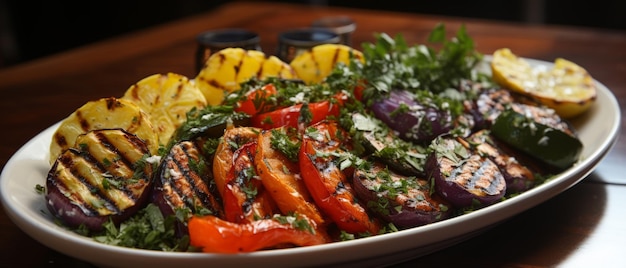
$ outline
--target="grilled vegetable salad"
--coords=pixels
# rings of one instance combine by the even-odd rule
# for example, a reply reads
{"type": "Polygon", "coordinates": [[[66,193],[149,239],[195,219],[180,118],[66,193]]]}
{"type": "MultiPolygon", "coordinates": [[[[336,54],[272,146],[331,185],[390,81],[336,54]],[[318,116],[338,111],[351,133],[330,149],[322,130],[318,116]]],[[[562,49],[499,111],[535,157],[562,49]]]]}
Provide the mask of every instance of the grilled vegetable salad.
{"type": "MultiPolygon", "coordinates": [[[[444,25],[439,25],[430,33],[429,44],[409,46],[401,36],[376,35],[376,42],[366,44],[359,50],[340,45],[327,45],[310,51],[288,64],[254,50],[226,49],[211,56],[195,80],[176,74],[155,75],[141,80],[129,88],[123,98],[106,98],[88,103],[62,122],[51,144],[51,169],[46,180],[45,197],[50,212],[65,226],[102,242],[121,246],[157,250],[232,253],[321,244],[378,235],[437,222],[482,208],[522,193],[576,163],[583,146],[572,127],[552,108],[545,106],[545,94],[538,100],[518,89],[503,87],[510,76],[500,74],[497,83],[476,68],[483,60],[463,27],[447,40],[444,25]]],[[[515,85],[523,85],[516,76],[515,85]]]]}

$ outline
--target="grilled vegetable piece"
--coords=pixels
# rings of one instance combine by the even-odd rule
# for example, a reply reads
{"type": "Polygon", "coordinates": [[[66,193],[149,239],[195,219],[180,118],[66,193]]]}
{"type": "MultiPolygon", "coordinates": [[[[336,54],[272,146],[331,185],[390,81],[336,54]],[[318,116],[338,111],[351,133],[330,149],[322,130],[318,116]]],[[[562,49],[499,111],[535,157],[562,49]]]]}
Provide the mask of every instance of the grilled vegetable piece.
{"type": "Polygon", "coordinates": [[[538,122],[555,128],[565,132],[571,135],[575,135],[575,130],[552,109],[525,97],[505,89],[489,89],[480,93],[475,102],[474,108],[481,117],[476,119],[477,122],[481,122],[478,129],[486,129],[490,128],[501,113],[508,109],[512,109],[517,112],[531,117],[538,122]]]}
{"type": "Polygon", "coordinates": [[[340,148],[341,144],[340,138],[347,137],[345,132],[340,129],[335,121],[323,121],[308,128],[302,139],[302,144],[299,155],[299,162],[301,175],[313,199],[320,209],[343,231],[354,234],[368,233],[375,236],[380,229],[380,224],[368,215],[366,209],[357,202],[354,191],[348,179],[341,169],[338,155],[346,152],[340,148]]]}
{"type": "Polygon", "coordinates": [[[245,95],[245,98],[241,100],[236,104],[235,111],[242,112],[247,114],[251,116],[261,113],[267,112],[274,108],[272,104],[267,103],[271,98],[277,94],[276,86],[272,83],[268,83],[259,88],[248,91],[245,95]]]}
{"type": "Polygon", "coordinates": [[[448,202],[444,200],[436,193],[431,195],[430,187],[427,180],[404,176],[387,169],[384,165],[376,162],[368,169],[355,169],[353,181],[353,185],[359,199],[367,202],[367,206],[383,219],[394,224],[398,228],[404,229],[424,225],[445,219],[449,217],[452,211],[451,206],[448,202]]]}
{"type": "MultiPolygon", "coordinates": [[[[312,199],[303,181],[300,177],[300,171],[298,163],[291,160],[279,149],[274,148],[278,146],[287,146],[287,143],[292,144],[293,147],[300,146],[300,142],[297,137],[284,128],[263,131],[259,136],[258,142],[258,151],[254,159],[257,172],[265,189],[270,193],[283,215],[289,215],[294,213],[305,216],[320,226],[324,224],[325,220],[312,199]]],[[[293,154],[297,161],[297,148],[294,148],[293,154]]]]}
{"type": "Polygon", "coordinates": [[[121,129],[92,130],[77,137],[75,146],[65,151],[55,162],[48,174],[46,181],[47,192],[46,197],[48,209],[62,221],[71,227],[77,227],[83,225],[90,230],[95,231],[101,230],[103,223],[110,219],[116,224],[128,218],[148,202],[152,181],[153,166],[145,160],[150,154],[147,146],[143,140],[132,134],[121,129]]]}
{"type": "Polygon", "coordinates": [[[364,62],[364,57],[361,52],[348,46],[340,44],[321,44],[323,45],[318,45],[298,55],[289,63],[295,72],[298,78],[303,80],[306,84],[320,83],[330,74],[335,66],[340,63],[345,65],[349,65],[351,60],[352,59],[364,62]]]}
{"type": "Polygon", "coordinates": [[[261,128],[266,130],[281,127],[285,127],[302,128],[319,122],[328,118],[337,118],[340,112],[340,108],[347,97],[342,93],[338,93],[330,100],[325,100],[317,102],[305,104],[301,103],[267,112],[255,115],[251,119],[251,125],[254,127],[261,128]]]}
{"type": "Polygon", "coordinates": [[[427,167],[430,173],[430,179],[434,180],[435,191],[448,201],[458,208],[475,207],[483,207],[497,202],[503,197],[506,192],[506,183],[504,178],[497,165],[485,156],[473,153],[468,150],[459,142],[451,138],[446,138],[440,137],[433,141],[433,151],[427,161],[427,167]]]}
{"type": "Polygon", "coordinates": [[[257,140],[260,130],[255,128],[247,127],[233,127],[225,130],[224,134],[219,143],[216,150],[213,162],[213,172],[214,180],[220,196],[224,197],[224,192],[233,164],[234,154],[237,149],[247,143],[257,140]]]}
{"type": "Polygon", "coordinates": [[[491,133],[497,138],[507,144],[539,160],[544,163],[561,170],[570,167],[578,160],[583,148],[582,142],[570,132],[571,129],[563,122],[556,124],[552,120],[536,121],[542,117],[533,116],[528,116],[512,109],[507,109],[499,115],[491,128],[491,133]]]}
{"type": "Polygon", "coordinates": [[[194,216],[189,220],[190,240],[191,245],[197,247],[201,248],[203,252],[220,253],[235,253],[250,252],[267,249],[289,246],[306,246],[322,244],[330,241],[323,233],[315,231],[314,223],[302,217],[286,216],[278,216],[267,219],[262,219],[250,223],[240,224],[225,221],[213,216],[194,216]]]}
{"type": "Polygon", "coordinates": [[[488,156],[499,168],[506,181],[508,194],[526,191],[534,186],[536,181],[534,173],[540,170],[531,170],[527,164],[523,164],[519,160],[524,158],[520,154],[514,155],[512,150],[509,149],[503,144],[491,136],[488,130],[482,130],[465,139],[458,140],[467,148],[480,154],[488,156]]]}
{"type": "Polygon", "coordinates": [[[482,129],[489,128],[493,123],[499,114],[506,109],[509,105],[515,101],[514,97],[509,90],[503,89],[495,89],[491,88],[480,92],[475,102],[474,107],[470,108],[475,110],[475,120],[477,129],[482,129]]]}
{"type": "Polygon", "coordinates": [[[263,52],[254,50],[245,50],[241,48],[225,48],[211,55],[207,60],[204,66],[194,79],[197,85],[203,93],[209,105],[220,105],[224,99],[225,94],[240,89],[240,83],[245,82],[254,77],[262,80],[268,77],[276,77],[288,79],[295,78],[295,73],[289,64],[286,63],[274,56],[267,56],[263,52]]]}
{"type": "Polygon", "coordinates": [[[252,222],[258,219],[270,217],[278,211],[274,201],[264,188],[262,183],[256,172],[256,165],[254,162],[254,157],[257,152],[257,145],[256,140],[243,145],[234,152],[233,157],[233,164],[227,178],[223,198],[225,214],[225,219],[230,222],[239,223],[245,223],[252,222]]]}
{"type": "MultiPolygon", "coordinates": [[[[211,166],[212,162],[203,155],[200,142],[199,140],[194,141],[183,141],[174,145],[161,161],[159,167],[152,196],[152,202],[158,206],[164,216],[175,214],[177,210],[187,210],[192,213],[205,215],[208,214],[223,217],[222,201],[213,182],[211,166]]],[[[179,231],[186,234],[186,222],[180,222],[179,231]]]]}
{"type": "Polygon", "coordinates": [[[406,140],[421,143],[425,143],[442,134],[450,131],[453,127],[452,115],[447,111],[432,106],[428,103],[421,104],[416,101],[414,95],[408,91],[402,90],[394,90],[390,92],[389,96],[374,102],[371,108],[376,117],[385,123],[391,128],[399,133],[399,137],[406,140]]]}
{"type": "Polygon", "coordinates": [[[491,67],[493,75],[493,80],[506,88],[531,97],[537,100],[543,104],[553,109],[563,118],[570,118],[583,113],[591,107],[597,96],[595,84],[592,77],[585,69],[570,61],[560,58],[556,59],[552,68],[548,70],[540,69],[531,66],[525,59],[517,57],[509,48],[503,48],[495,51],[491,63],[491,67]]]}
{"type": "Polygon", "coordinates": [[[53,135],[50,147],[50,163],[52,164],[63,151],[73,146],[78,136],[92,130],[115,128],[120,128],[136,135],[146,143],[151,154],[156,154],[159,146],[158,134],[150,121],[149,116],[138,106],[134,103],[128,100],[110,97],[92,101],[83,105],[62,121],[59,127],[53,135]]]}
{"type": "Polygon", "coordinates": [[[159,142],[162,144],[167,144],[175,130],[186,121],[186,114],[193,108],[200,109],[206,106],[207,102],[204,96],[194,83],[185,76],[174,73],[169,73],[165,74],[155,74],[142,79],[135,84],[129,87],[122,98],[130,100],[139,106],[144,112],[148,114],[151,121],[159,136],[159,142]]]}
{"type": "Polygon", "coordinates": [[[203,139],[210,138],[218,138],[222,136],[227,128],[249,125],[249,115],[242,113],[234,112],[233,107],[229,106],[208,106],[201,109],[193,109],[186,114],[187,119],[173,134],[167,147],[171,147],[173,143],[186,140],[193,140],[199,138],[203,139]]]}
{"type": "MultiPolygon", "coordinates": [[[[575,129],[568,122],[564,120],[553,110],[547,107],[543,106],[537,106],[518,103],[512,103],[508,108],[531,119],[537,123],[545,125],[563,132],[568,135],[575,137],[576,135],[575,129]]],[[[502,112],[506,112],[506,110],[502,112]]]]}
{"type": "Polygon", "coordinates": [[[356,133],[355,138],[359,139],[363,146],[372,157],[379,161],[383,162],[395,171],[404,175],[413,176],[425,176],[425,172],[426,148],[416,144],[402,140],[397,138],[396,134],[386,125],[375,117],[365,114],[355,113],[352,115],[353,127],[356,133]]]}

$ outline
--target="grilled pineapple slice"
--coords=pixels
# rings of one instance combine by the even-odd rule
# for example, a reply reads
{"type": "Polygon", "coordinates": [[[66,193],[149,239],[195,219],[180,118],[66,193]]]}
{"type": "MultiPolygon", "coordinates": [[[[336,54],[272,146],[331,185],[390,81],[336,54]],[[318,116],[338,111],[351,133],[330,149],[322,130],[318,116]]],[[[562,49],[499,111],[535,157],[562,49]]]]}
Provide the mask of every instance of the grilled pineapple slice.
{"type": "Polygon", "coordinates": [[[186,113],[193,108],[204,108],[207,104],[205,97],[192,81],[185,76],[174,73],[168,73],[166,74],[154,74],[143,79],[128,88],[122,99],[126,99],[131,101],[138,105],[144,112],[148,114],[151,122],[159,136],[159,143],[163,144],[167,144],[175,130],[186,120],[186,113]]]}
{"type": "Polygon", "coordinates": [[[158,135],[150,120],[148,115],[141,110],[136,104],[128,100],[111,97],[92,101],[83,105],[62,121],[60,125],[54,134],[50,146],[50,157],[49,161],[51,165],[62,152],[74,145],[77,137],[92,130],[112,128],[120,128],[136,135],[146,143],[151,154],[156,154],[159,146],[158,135]]]}
{"type": "Polygon", "coordinates": [[[510,49],[504,48],[494,52],[493,59],[491,63],[491,67],[494,81],[504,87],[533,98],[545,105],[555,110],[557,114],[564,118],[571,118],[584,112],[595,102],[596,96],[596,87],[592,77],[585,69],[570,61],[560,58],[556,59],[552,68],[546,70],[533,67],[526,61],[512,53],[510,49]]]}
{"type": "Polygon", "coordinates": [[[207,100],[209,105],[217,105],[222,102],[226,93],[240,89],[240,83],[244,82],[254,77],[261,79],[269,77],[276,77],[288,79],[294,78],[295,74],[292,68],[286,63],[274,56],[266,56],[263,52],[254,50],[247,50],[240,48],[227,48],[219,51],[208,58],[204,66],[195,78],[195,81],[207,100]]]}
{"type": "Polygon", "coordinates": [[[363,53],[346,45],[338,44],[322,44],[314,47],[310,50],[304,52],[295,57],[290,63],[290,66],[295,70],[297,77],[309,84],[322,82],[332,71],[336,64],[340,62],[349,65],[351,57],[353,57],[363,62],[364,58],[363,53]]]}
{"type": "Polygon", "coordinates": [[[146,143],[135,135],[121,129],[98,129],[79,135],[76,139],[76,143],[72,148],[65,150],[55,162],[46,179],[47,191],[46,197],[49,210],[69,225],[76,227],[83,224],[91,230],[100,230],[109,217],[117,223],[131,216],[148,201],[152,179],[153,166],[147,163],[146,157],[149,153],[146,143]]]}

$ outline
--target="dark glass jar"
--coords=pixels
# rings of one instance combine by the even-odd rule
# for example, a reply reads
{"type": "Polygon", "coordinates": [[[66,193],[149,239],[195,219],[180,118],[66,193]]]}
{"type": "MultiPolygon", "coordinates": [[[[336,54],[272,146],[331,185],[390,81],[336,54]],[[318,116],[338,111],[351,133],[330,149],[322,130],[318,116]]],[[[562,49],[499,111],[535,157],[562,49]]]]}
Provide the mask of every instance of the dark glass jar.
{"type": "Polygon", "coordinates": [[[199,72],[203,67],[210,55],[222,49],[231,47],[238,48],[242,48],[248,50],[261,50],[260,43],[260,38],[258,34],[244,29],[221,29],[204,32],[197,36],[197,44],[198,44],[195,61],[196,63],[196,72],[199,72]]]}

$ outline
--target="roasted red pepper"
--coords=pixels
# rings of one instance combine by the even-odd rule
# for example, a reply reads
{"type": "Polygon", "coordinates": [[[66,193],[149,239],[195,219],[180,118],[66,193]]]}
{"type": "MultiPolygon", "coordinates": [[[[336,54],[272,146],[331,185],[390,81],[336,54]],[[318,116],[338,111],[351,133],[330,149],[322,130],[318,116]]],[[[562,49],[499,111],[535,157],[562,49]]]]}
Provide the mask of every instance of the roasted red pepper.
{"type": "MultiPolygon", "coordinates": [[[[230,222],[222,220],[214,216],[194,216],[188,221],[188,225],[190,237],[190,242],[192,246],[199,247],[205,252],[218,253],[230,253],[251,252],[264,249],[268,249],[287,245],[306,246],[322,244],[330,241],[327,238],[323,233],[314,231],[314,229],[306,228],[307,223],[298,225],[279,221],[275,218],[258,220],[250,223],[240,224],[230,222]]],[[[295,220],[298,221],[306,220],[303,218],[295,220]]],[[[309,228],[314,225],[308,225],[309,228]]]]}
{"type": "Polygon", "coordinates": [[[379,232],[380,226],[378,222],[369,217],[364,207],[356,201],[354,191],[346,176],[336,162],[337,157],[333,155],[342,154],[340,137],[347,136],[334,121],[323,121],[312,126],[315,130],[309,129],[303,137],[299,160],[301,175],[314,201],[335,223],[340,229],[349,233],[358,234],[368,233],[374,235],[379,232]]]}
{"type": "Polygon", "coordinates": [[[256,142],[251,142],[245,144],[235,151],[233,158],[233,165],[231,170],[228,174],[228,178],[226,184],[223,195],[223,199],[225,215],[226,220],[237,223],[242,223],[251,222],[259,218],[263,218],[271,216],[278,210],[272,198],[264,189],[263,185],[257,176],[255,169],[254,156],[258,147],[256,142]]]}
{"type": "Polygon", "coordinates": [[[246,95],[246,99],[240,101],[234,111],[243,112],[251,116],[261,113],[266,112],[270,107],[267,102],[268,98],[276,94],[277,90],[273,84],[267,84],[262,87],[253,91],[248,92],[246,95]]]}
{"type": "Polygon", "coordinates": [[[334,95],[334,100],[327,100],[308,104],[309,115],[303,115],[306,116],[310,116],[308,122],[301,122],[302,108],[304,104],[298,104],[282,108],[269,112],[258,114],[251,118],[251,122],[252,126],[264,129],[271,129],[284,126],[298,128],[300,123],[307,123],[304,125],[311,125],[321,121],[331,116],[335,117],[339,116],[340,107],[345,100],[346,96],[341,93],[334,95]]]}

